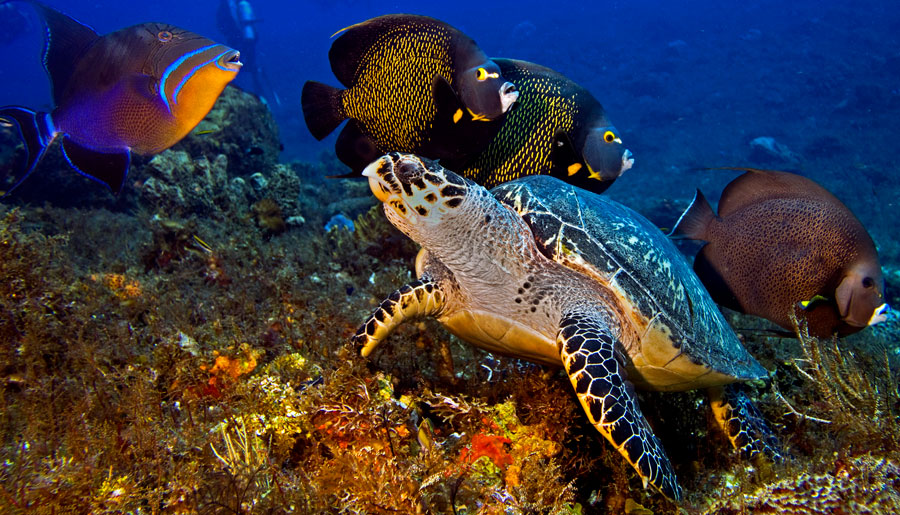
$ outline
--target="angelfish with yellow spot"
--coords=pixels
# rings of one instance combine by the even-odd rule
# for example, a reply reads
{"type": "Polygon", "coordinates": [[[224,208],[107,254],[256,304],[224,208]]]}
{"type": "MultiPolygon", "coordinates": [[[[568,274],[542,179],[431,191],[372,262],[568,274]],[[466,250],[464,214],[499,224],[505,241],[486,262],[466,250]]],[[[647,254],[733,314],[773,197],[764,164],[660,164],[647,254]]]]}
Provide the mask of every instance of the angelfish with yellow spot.
{"type": "Polygon", "coordinates": [[[528,175],[552,175],[575,186],[597,193],[604,191],[623,173],[632,167],[634,160],[631,152],[624,147],[619,132],[607,118],[604,108],[591,93],[567,77],[549,68],[525,61],[493,58],[503,76],[517,85],[519,96],[515,108],[508,114],[503,125],[486,149],[471,160],[445,160],[441,163],[458,173],[488,188],[528,175]]]}
{"type": "Polygon", "coordinates": [[[412,153],[434,159],[463,159],[475,155],[487,145],[499,129],[504,117],[518,97],[515,85],[503,77],[497,65],[489,59],[471,38],[448,24],[430,17],[405,14],[391,14],[370,19],[340,31],[329,52],[329,59],[333,72],[346,89],[340,89],[315,81],[307,81],[303,87],[301,101],[306,124],[314,137],[321,140],[349,118],[336,143],[336,156],[358,175],[368,164],[387,152],[396,151],[412,153]]]}
{"type": "Polygon", "coordinates": [[[55,107],[51,113],[38,113],[18,105],[0,108],[0,119],[17,127],[27,152],[24,168],[0,180],[0,189],[4,195],[20,184],[36,166],[53,140],[61,135],[63,153],[71,166],[81,173],[104,184],[116,193],[120,191],[128,171],[132,152],[142,155],[156,154],[174,145],[192,130],[208,113],[227,84],[233,80],[241,68],[238,51],[182,29],[164,23],[144,23],[100,36],[91,28],[62,13],[36,2],[27,2],[35,7],[47,29],[42,61],[51,81],[55,107]]]}

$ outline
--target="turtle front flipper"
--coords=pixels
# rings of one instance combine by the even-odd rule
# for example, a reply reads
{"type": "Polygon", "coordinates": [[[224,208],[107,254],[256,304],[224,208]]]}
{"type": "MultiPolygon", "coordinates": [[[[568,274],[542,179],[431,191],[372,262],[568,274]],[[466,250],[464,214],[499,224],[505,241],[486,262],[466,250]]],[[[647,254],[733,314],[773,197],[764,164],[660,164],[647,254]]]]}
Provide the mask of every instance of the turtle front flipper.
{"type": "Polygon", "coordinates": [[[672,466],[662,446],[643,416],[632,388],[626,381],[625,369],[616,357],[617,339],[612,336],[610,328],[595,317],[582,314],[569,314],[563,318],[557,338],[563,364],[578,397],[591,422],[598,430],[635,469],[646,487],[648,482],[669,498],[677,501],[681,499],[682,493],[672,466]]]}
{"type": "Polygon", "coordinates": [[[390,294],[356,332],[351,341],[360,351],[363,357],[368,357],[377,345],[391,334],[396,328],[409,319],[438,314],[444,303],[444,294],[436,283],[427,277],[423,277],[404,286],[390,294]]]}
{"type": "Polygon", "coordinates": [[[709,388],[708,393],[712,410],[716,421],[743,459],[751,459],[762,453],[775,462],[783,462],[786,454],[777,438],[767,425],[761,413],[738,385],[729,385],[709,388]]]}

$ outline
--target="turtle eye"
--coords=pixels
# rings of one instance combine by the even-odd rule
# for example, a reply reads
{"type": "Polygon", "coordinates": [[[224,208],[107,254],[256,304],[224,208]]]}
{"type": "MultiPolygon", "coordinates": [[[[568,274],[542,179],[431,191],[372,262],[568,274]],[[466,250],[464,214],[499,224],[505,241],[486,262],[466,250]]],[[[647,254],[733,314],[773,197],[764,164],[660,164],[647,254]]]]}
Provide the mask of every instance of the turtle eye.
{"type": "Polygon", "coordinates": [[[476,80],[481,81],[487,80],[486,79],[488,75],[488,74],[486,69],[482,67],[479,67],[476,71],[476,80]]]}
{"type": "Polygon", "coordinates": [[[610,143],[615,142],[616,138],[615,134],[611,131],[606,131],[603,136],[605,142],[610,143]]]}
{"type": "Polygon", "coordinates": [[[874,280],[870,277],[866,277],[862,280],[862,284],[864,288],[870,288],[874,287],[874,280]]]}
{"type": "Polygon", "coordinates": [[[173,39],[173,35],[172,32],[165,30],[161,31],[157,34],[158,41],[163,42],[163,43],[171,41],[173,39]]]}

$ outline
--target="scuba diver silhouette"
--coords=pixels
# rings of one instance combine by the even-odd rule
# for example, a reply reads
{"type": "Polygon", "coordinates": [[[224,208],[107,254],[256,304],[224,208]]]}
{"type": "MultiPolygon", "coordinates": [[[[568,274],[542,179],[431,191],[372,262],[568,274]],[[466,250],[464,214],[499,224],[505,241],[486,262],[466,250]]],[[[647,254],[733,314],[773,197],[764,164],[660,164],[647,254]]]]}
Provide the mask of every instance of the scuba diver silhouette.
{"type": "Polygon", "coordinates": [[[256,25],[260,20],[256,18],[252,6],[248,0],[221,0],[217,12],[217,24],[219,29],[225,37],[227,44],[241,52],[241,59],[245,63],[244,74],[248,73],[252,76],[253,84],[253,92],[260,96],[263,102],[268,104],[268,99],[273,100],[276,105],[280,106],[281,102],[264,72],[258,59],[256,48],[258,40],[258,33],[256,25]]]}

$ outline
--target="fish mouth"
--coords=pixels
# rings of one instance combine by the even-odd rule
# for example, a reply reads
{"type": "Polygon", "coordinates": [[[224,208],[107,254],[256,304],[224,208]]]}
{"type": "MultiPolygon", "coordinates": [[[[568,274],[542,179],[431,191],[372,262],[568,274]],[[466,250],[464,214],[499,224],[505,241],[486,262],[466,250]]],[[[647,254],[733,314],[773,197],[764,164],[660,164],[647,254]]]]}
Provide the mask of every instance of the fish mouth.
{"type": "Polygon", "coordinates": [[[883,304],[876,308],[873,313],[867,325],[873,325],[887,321],[887,316],[890,309],[887,303],[883,303],[883,304]]]}
{"type": "Polygon", "coordinates": [[[240,60],[240,52],[236,50],[231,50],[226,52],[220,57],[219,62],[221,67],[225,69],[237,72],[242,68],[243,64],[240,60]]]}
{"type": "Polygon", "coordinates": [[[630,150],[626,149],[623,154],[622,159],[622,165],[620,174],[632,168],[634,161],[633,155],[630,150]]]}
{"type": "Polygon", "coordinates": [[[500,96],[502,113],[506,113],[510,108],[518,99],[519,93],[516,89],[515,85],[510,82],[505,82],[500,88],[499,92],[500,96]]]}

